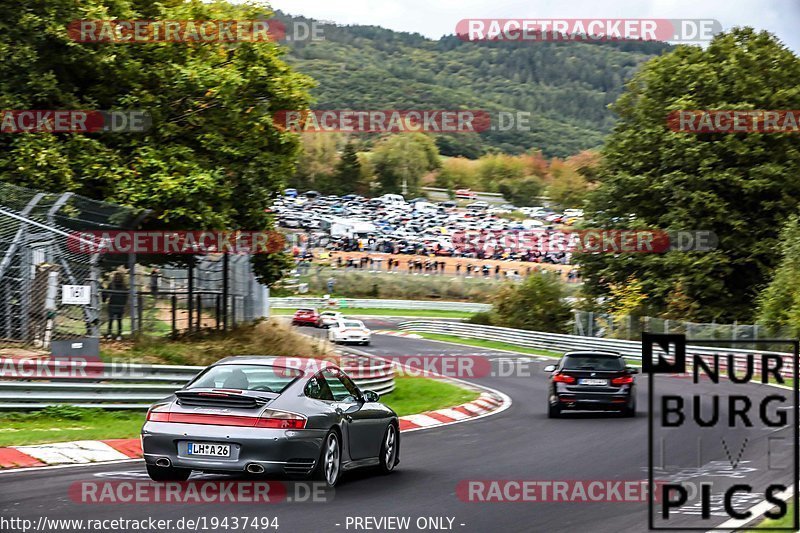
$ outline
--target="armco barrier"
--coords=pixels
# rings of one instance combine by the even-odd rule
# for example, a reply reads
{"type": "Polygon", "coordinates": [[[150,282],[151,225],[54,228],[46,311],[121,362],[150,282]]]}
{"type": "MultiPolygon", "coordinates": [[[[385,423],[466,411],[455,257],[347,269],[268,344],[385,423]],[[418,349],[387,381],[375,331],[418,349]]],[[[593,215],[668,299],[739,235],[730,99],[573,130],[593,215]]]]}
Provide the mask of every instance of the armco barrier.
{"type": "Polygon", "coordinates": [[[285,298],[270,298],[270,307],[291,309],[302,308],[327,308],[332,307],[344,312],[349,308],[366,308],[412,310],[420,309],[431,310],[443,310],[473,312],[487,311],[491,308],[490,304],[448,301],[428,301],[369,299],[335,298],[331,299],[317,298],[300,298],[289,297],[285,298]],[[331,306],[329,302],[335,302],[337,306],[331,306]]]}
{"type": "MultiPolygon", "coordinates": [[[[180,388],[205,367],[197,366],[142,365],[130,364],[119,367],[104,366],[100,363],[70,362],[59,366],[60,372],[49,375],[22,373],[18,375],[0,375],[0,410],[19,410],[38,409],[53,405],[70,405],[80,407],[100,407],[108,409],[146,409],[151,404],[169,395],[180,388]]],[[[360,362],[342,367],[362,390],[372,390],[381,395],[391,392],[395,389],[394,371],[391,364],[373,361],[369,363],[360,362]]],[[[19,360],[2,368],[19,368],[19,360]]],[[[9,360],[0,360],[0,365],[9,360]]]]}
{"type": "MultiPolygon", "coordinates": [[[[550,333],[480,325],[454,321],[422,320],[401,322],[398,327],[404,331],[450,335],[461,337],[503,342],[519,346],[561,353],[582,350],[611,350],[633,359],[641,359],[642,342],[550,333]]],[[[709,362],[714,354],[734,357],[737,369],[745,368],[747,354],[757,355],[754,362],[756,370],[760,368],[760,355],[780,355],[784,359],[783,372],[784,377],[793,377],[793,355],[789,353],[790,347],[786,344],[786,351],[779,352],[692,345],[687,347],[687,354],[701,356],[709,362]]]]}

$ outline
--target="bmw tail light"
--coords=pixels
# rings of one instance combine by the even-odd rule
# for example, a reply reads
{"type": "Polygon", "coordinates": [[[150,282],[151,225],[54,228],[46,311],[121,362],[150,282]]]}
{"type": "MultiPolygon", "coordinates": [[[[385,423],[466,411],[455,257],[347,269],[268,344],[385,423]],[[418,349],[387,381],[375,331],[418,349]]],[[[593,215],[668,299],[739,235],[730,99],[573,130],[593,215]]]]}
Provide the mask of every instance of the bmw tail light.
{"type": "Polygon", "coordinates": [[[307,420],[304,416],[293,413],[275,410],[265,410],[258,420],[255,427],[264,428],[287,429],[301,429],[305,428],[307,420]]]}
{"type": "Polygon", "coordinates": [[[619,385],[632,384],[634,380],[633,376],[627,375],[626,376],[616,377],[618,378],[613,378],[611,381],[612,385],[619,385]]]}
{"type": "Polygon", "coordinates": [[[574,384],[576,381],[575,377],[559,373],[552,376],[553,382],[570,384],[574,384]]]}

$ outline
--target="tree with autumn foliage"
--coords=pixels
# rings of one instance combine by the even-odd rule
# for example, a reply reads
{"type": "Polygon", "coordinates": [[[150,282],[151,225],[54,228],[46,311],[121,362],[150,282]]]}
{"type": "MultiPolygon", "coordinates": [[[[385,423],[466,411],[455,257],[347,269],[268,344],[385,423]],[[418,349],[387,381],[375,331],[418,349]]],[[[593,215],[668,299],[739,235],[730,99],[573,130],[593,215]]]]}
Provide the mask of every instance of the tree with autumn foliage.
{"type": "MultiPolygon", "coordinates": [[[[268,18],[272,13],[265,3],[232,4],[224,1],[177,0],[142,2],[134,0],[45,0],[33,2],[1,2],[0,15],[4,29],[0,36],[0,48],[5,52],[0,68],[0,109],[146,110],[152,118],[152,127],[144,133],[116,133],[66,134],[62,133],[0,134],[0,180],[53,192],[71,191],[99,200],[150,210],[149,227],[186,230],[215,229],[269,230],[274,224],[265,208],[293,173],[298,150],[297,136],[274,125],[272,115],[279,110],[308,108],[311,79],[294,72],[282,59],[283,49],[274,42],[118,43],[75,43],[68,34],[68,24],[75,20],[141,19],[148,20],[219,20],[268,18]]],[[[284,259],[270,260],[261,256],[257,273],[266,284],[276,281],[284,269],[284,259]]]]}

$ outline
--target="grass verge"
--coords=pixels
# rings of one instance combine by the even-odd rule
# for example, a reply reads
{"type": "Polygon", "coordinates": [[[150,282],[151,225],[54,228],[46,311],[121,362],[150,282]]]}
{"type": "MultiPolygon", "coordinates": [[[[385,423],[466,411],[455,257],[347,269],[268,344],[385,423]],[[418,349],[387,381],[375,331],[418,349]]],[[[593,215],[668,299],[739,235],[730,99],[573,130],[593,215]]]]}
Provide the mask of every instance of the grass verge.
{"type": "MultiPolygon", "coordinates": [[[[0,447],[82,440],[95,440],[125,438],[137,438],[144,420],[144,411],[106,411],[102,409],[79,408],[63,405],[32,412],[0,412],[0,447]]],[[[381,398],[382,402],[388,405],[401,416],[454,406],[474,400],[480,394],[440,380],[416,377],[397,377],[395,391],[381,398]]]]}
{"type": "Polygon", "coordinates": [[[787,513],[781,518],[776,520],[770,519],[765,520],[759,524],[752,530],[753,532],[780,528],[784,529],[793,527],[794,507],[794,502],[790,502],[787,509],[787,513]]]}
{"type": "MultiPolygon", "coordinates": [[[[352,316],[356,315],[395,316],[430,317],[445,318],[470,318],[474,313],[461,311],[438,310],[418,309],[388,309],[366,308],[342,308],[333,310],[352,316]]],[[[293,315],[297,309],[276,309],[274,308],[270,311],[275,315],[293,315]]]]}
{"type": "Polygon", "coordinates": [[[479,393],[465,389],[447,382],[435,379],[416,377],[399,377],[395,379],[396,387],[393,392],[381,398],[381,401],[393,409],[400,416],[419,413],[454,406],[474,400],[478,397],[479,393]]]}
{"type": "Polygon", "coordinates": [[[85,409],[66,406],[54,406],[32,412],[14,412],[0,413],[0,425],[3,429],[0,433],[0,447],[80,440],[94,440],[137,437],[144,421],[145,412],[141,411],[105,411],[101,409],[85,409]]]}

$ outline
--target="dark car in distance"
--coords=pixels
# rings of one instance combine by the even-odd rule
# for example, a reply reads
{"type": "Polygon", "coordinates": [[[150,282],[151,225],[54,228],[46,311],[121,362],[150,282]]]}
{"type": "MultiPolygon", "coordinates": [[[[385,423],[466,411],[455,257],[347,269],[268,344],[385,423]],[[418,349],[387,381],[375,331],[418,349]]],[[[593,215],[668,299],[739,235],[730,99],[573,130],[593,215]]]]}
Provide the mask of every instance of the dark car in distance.
{"type": "Polygon", "coordinates": [[[556,365],[548,365],[543,370],[551,374],[548,390],[548,418],[559,418],[564,411],[618,411],[624,416],[633,417],[636,413],[636,387],[634,375],[638,373],[638,369],[628,366],[623,356],[617,352],[594,351],[567,352],[556,365]]]}

